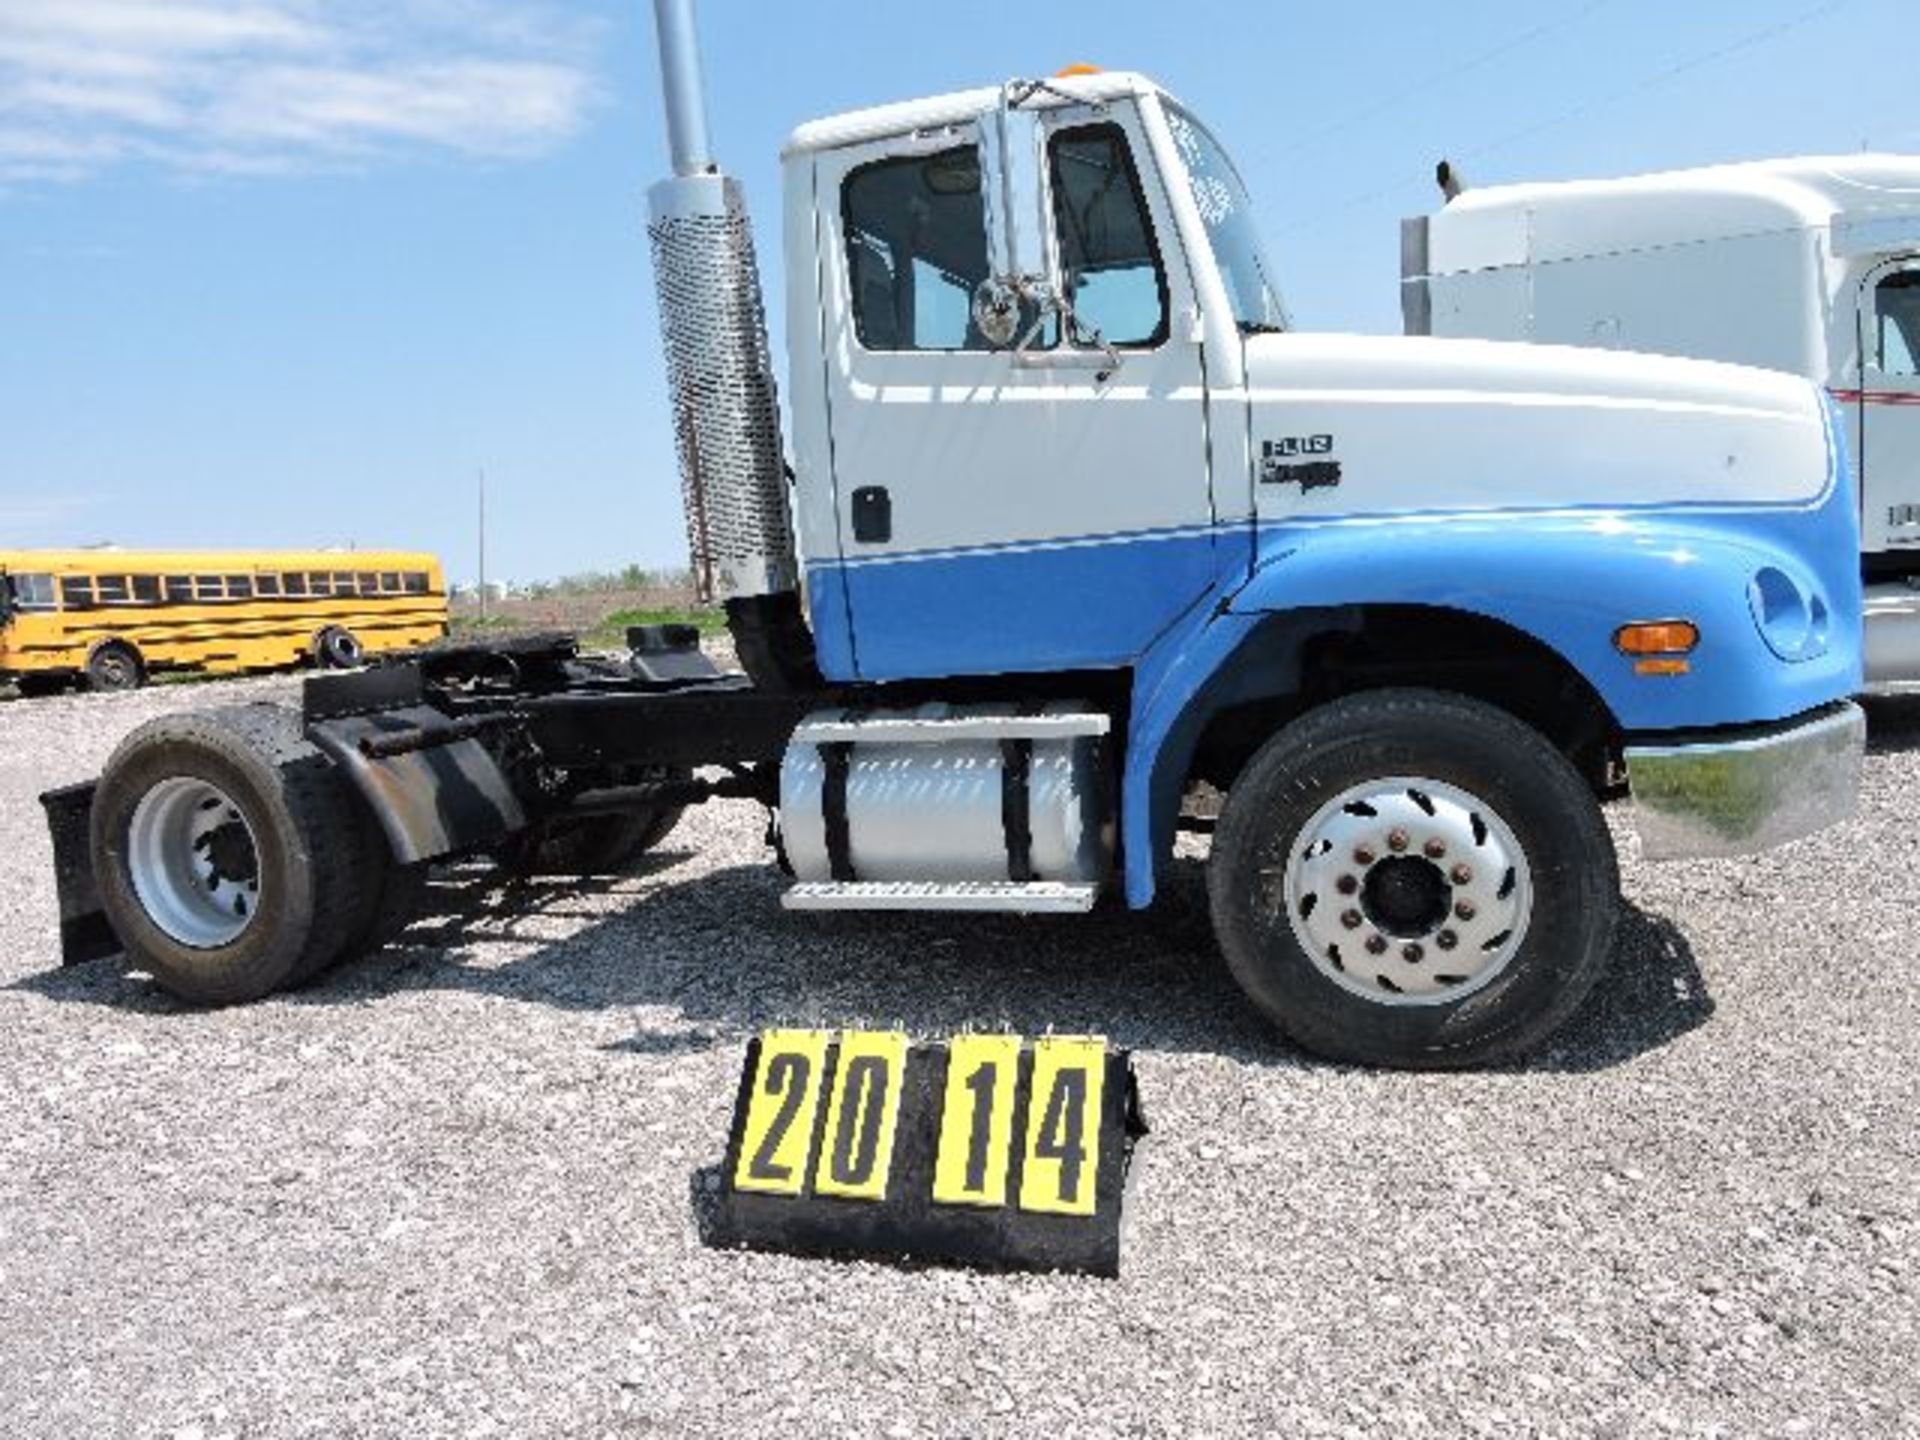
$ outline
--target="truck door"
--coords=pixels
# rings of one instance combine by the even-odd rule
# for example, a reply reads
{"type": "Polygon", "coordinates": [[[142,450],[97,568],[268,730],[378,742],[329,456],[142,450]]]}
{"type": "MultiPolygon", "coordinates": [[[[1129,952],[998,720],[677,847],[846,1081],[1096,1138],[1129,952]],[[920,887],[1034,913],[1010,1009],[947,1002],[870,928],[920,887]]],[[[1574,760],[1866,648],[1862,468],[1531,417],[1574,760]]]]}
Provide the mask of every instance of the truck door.
{"type": "Polygon", "coordinates": [[[1857,438],[1862,500],[1862,549],[1868,555],[1910,551],[1920,560],[1920,256],[1909,256],[1871,270],[1861,285],[1862,381],[1856,400],[1859,406],[1857,438]]]}
{"type": "Polygon", "coordinates": [[[1045,170],[1062,266],[1084,324],[1098,327],[1121,357],[1113,374],[1103,350],[1064,335],[1055,319],[1025,352],[991,349],[971,320],[972,291],[989,271],[978,132],[972,124],[825,153],[816,164],[825,362],[839,554],[810,567],[812,604],[847,606],[858,674],[865,679],[1123,666],[1206,591],[1212,570],[1213,516],[1208,471],[1204,375],[1191,317],[1194,301],[1167,202],[1131,106],[1063,108],[1047,117],[1045,170]]]}

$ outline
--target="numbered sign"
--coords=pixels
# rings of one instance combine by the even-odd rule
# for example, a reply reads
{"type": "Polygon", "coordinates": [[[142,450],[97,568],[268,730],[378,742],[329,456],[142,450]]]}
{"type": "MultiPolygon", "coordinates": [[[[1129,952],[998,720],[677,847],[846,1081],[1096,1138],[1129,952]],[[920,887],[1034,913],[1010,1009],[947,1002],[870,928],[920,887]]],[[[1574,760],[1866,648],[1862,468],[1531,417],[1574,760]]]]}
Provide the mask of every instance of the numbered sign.
{"type": "Polygon", "coordinates": [[[1094,1214],[1094,1178],[1098,1171],[1100,1106],[1105,1066],[1104,1042],[1080,1039],[1044,1039],[1035,1045],[1019,1205],[1024,1210],[1071,1215],[1094,1214]]]}
{"type": "Polygon", "coordinates": [[[954,1038],[949,1048],[932,1193],[935,1202],[998,1208],[1006,1203],[1010,1166],[1013,1113],[1021,1053],[1020,1037],[1003,1035],[971,1035],[954,1038]]]}
{"type": "Polygon", "coordinates": [[[745,1114],[740,1152],[733,1176],[734,1185],[742,1190],[795,1196],[803,1193],[829,1039],[824,1031],[769,1031],[762,1037],[745,1114]]]}
{"type": "Polygon", "coordinates": [[[701,1219],[709,1243],[820,1253],[873,1254],[999,1266],[1118,1273],[1120,1215],[1133,1144],[1145,1132],[1129,1057],[1095,1038],[965,1035],[945,1044],[912,1044],[899,1032],[774,1030],[749,1045],[716,1204],[701,1219]]]}

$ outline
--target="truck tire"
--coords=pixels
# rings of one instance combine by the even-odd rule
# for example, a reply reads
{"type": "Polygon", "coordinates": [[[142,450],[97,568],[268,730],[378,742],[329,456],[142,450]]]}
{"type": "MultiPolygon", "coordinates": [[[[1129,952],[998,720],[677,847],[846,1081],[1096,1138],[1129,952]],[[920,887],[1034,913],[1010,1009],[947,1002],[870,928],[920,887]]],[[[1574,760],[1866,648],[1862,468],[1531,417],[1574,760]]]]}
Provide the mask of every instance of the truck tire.
{"type": "Polygon", "coordinates": [[[327,626],[315,635],[312,645],[313,662],[321,669],[350,669],[362,664],[365,658],[362,643],[344,626],[327,626]]]}
{"type": "Polygon", "coordinates": [[[95,647],[88,657],[86,668],[87,689],[94,692],[110,692],[137,689],[145,683],[145,671],[138,652],[129,644],[118,640],[105,642],[95,647]]]}
{"type": "Polygon", "coordinates": [[[91,819],[91,849],[101,902],[133,965],[149,970],[164,988],[191,1004],[224,1005],[256,999],[311,978],[332,963],[370,926],[368,883],[378,857],[369,852],[370,821],[331,762],[305,739],[297,713],[260,703],[163,717],[138,728],[118,746],[96,786],[91,819]]]}
{"type": "Polygon", "coordinates": [[[1300,1045],[1333,1059],[1394,1067],[1451,1069],[1515,1056],[1538,1044],[1581,1005],[1609,960],[1618,909],[1617,865],[1609,833],[1591,789],[1563,756],[1537,732],[1496,707],[1452,694],[1408,689],[1367,692],[1331,702],[1288,725],[1253,757],[1228,794],[1208,866],[1213,928],[1234,976],[1259,1009],[1300,1045]]]}

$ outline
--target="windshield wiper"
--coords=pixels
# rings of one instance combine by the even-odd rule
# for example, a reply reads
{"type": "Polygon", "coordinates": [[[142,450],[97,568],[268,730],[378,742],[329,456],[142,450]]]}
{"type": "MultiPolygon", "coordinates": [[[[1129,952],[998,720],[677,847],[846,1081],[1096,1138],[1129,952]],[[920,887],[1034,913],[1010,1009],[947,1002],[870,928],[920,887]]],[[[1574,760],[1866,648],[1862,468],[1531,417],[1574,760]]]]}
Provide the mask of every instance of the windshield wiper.
{"type": "Polygon", "coordinates": [[[1238,320],[1235,325],[1242,335],[1271,334],[1279,334],[1286,333],[1286,327],[1278,323],[1243,320],[1238,320]]]}

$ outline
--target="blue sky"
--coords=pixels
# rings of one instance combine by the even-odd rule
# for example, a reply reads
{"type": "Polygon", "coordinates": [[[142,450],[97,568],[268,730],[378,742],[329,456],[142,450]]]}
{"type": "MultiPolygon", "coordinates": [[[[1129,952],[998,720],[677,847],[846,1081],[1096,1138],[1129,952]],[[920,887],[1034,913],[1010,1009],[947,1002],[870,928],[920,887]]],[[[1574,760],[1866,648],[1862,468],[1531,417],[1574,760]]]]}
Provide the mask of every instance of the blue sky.
{"type": "MultiPolygon", "coordinates": [[[[0,0],[0,546],[116,541],[128,545],[404,545],[440,549],[456,576],[472,573],[474,476],[489,474],[491,572],[523,579],[626,564],[677,565],[684,549],[643,226],[645,187],[665,169],[647,0],[0,0]]],[[[1456,7],[1065,0],[1017,6],[701,1],[715,148],[747,186],[765,262],[778,257],[777,146],[795,123],[838,110],[1052,70],[1074,60],[1150,71],[1185,99],[1236,152],[1299,325],[1313,329],[1397,330],[1397,219],[1432,207],[1431,163],[1445,152],[1476,182],[1597,175],[1768,155],[1920,146],[1910,0],[1501,0],[1456,7]]],[[[769,304],[778,315],[780,277],[768,264],[769,304]]]]}

